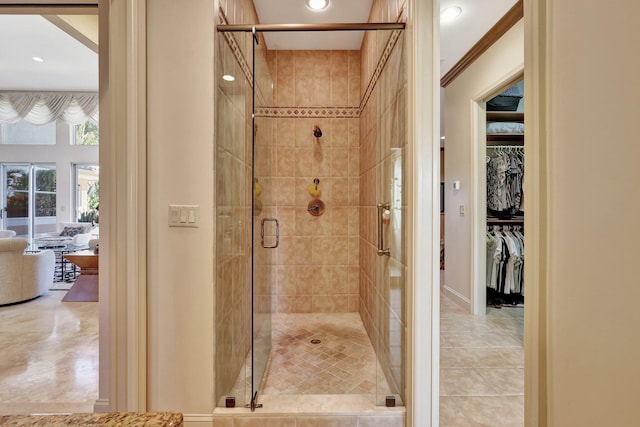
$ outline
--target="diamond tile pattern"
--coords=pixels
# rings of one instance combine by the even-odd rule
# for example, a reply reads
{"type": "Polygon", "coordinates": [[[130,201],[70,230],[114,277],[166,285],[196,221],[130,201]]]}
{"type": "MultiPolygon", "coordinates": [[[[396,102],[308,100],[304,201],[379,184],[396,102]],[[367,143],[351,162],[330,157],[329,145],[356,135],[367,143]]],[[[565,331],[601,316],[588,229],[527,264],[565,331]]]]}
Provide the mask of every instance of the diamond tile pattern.
{"type": "Polygon", "coordinates": [[[273,333],[273,343],[271,365],[264,386],[264,394],[269,395],[294,394],[374,394],[376,390],[376,356],[358,313],[333,313],[289,314],[279,313],[273,315],[272,323],[273,333]],[[320,344],[311,344],[314,339],[322,340],[320,344]]]}

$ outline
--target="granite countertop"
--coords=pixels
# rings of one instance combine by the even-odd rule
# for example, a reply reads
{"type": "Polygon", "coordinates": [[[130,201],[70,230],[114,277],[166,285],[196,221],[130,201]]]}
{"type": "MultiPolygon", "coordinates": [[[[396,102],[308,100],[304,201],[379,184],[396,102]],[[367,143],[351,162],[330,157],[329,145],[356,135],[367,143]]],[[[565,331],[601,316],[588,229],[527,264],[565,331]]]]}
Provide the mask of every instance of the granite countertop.
{"type": "Polygon", "coordinates": [[[141,413],[124,412],[120,413],[90,413],[68,414],[36,415],[8,415],[0,416],[0,426],[44,426],[50,427],[65,426],[113,426],[158,427],[177,427],[182,426],[183,418],[182,414],[170,412],[157,412],[141,413]]]}

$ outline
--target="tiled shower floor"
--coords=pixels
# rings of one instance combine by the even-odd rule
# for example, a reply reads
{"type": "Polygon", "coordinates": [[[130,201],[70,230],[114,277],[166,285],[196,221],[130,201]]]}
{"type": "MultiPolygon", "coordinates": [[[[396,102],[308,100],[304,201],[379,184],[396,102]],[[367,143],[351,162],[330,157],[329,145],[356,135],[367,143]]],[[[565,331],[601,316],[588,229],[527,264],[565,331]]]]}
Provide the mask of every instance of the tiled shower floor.
{"type": "Polygon", "coordinates": [[[273,315],[272,322],[273,333],[271,362],[263,389],[263,395],[302,394],[376,394],[376,375],[377,365],[376,356],[358,313],[333,313],[287,314],[278,313],[273,315]],[[311,343],[315,339],[321,340],[319,344],[311,343]]]}

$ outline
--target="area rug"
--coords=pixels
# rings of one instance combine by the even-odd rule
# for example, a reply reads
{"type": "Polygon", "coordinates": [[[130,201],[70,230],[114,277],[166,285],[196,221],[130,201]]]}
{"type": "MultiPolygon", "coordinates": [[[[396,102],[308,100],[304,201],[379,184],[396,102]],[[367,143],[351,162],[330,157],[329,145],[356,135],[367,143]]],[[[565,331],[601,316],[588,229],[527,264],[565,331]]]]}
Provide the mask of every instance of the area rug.
{"type": "Polygon", "coordinates": [[[98,302],[98,275],[87,275],[85,276],[80,276],[61,300],[63,302],[98,302]]]}

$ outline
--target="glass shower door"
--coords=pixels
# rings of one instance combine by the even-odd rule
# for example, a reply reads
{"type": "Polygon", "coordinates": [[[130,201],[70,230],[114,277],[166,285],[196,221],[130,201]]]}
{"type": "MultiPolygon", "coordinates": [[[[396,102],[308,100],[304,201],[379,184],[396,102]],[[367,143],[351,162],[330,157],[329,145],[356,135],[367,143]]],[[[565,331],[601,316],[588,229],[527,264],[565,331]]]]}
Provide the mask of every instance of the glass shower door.
{"type": "Polygon", "coordinates": [[[252,323],[252,397],[250,405],[252,410],[256,407],[258,395],[262,387],[271,351],[271,315],[273,268],[277,248],[279,244],[279,224],[276,218],[272,180],[273,136],[273,120],[261,113],[263,109],[272,103],[272,81],[267,64],[266,49],[263,39],[257,33],[253,38],[253,65],[252,176],[253,189],[252,194],[253,222],[252,248],[252,305],[251,309],[252,323]]]}
{"type": "Polygon", "coordinates": [[[272,134],[273,120],[261,113],[262,107],[271,104],[272,82],[267,65],[265,45],[252,43],[251,34],[227,32],[217,37],[216,74],[217,89],[216,104],[216,281],[216,385],[217,405],[223,407],[248,407],[255,409],[268,364],[271,351],[271,305],[276,251],[279,241],[272,181],[273,138],[272,134]]]}

